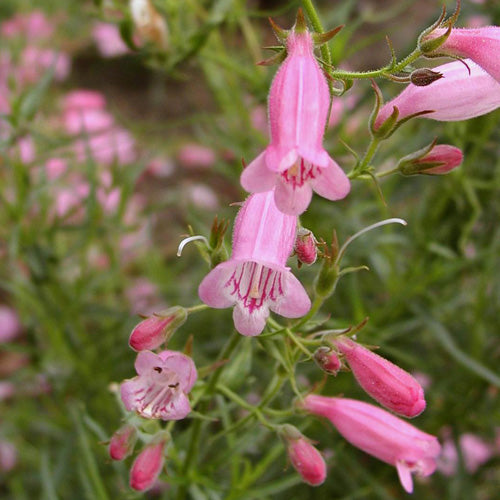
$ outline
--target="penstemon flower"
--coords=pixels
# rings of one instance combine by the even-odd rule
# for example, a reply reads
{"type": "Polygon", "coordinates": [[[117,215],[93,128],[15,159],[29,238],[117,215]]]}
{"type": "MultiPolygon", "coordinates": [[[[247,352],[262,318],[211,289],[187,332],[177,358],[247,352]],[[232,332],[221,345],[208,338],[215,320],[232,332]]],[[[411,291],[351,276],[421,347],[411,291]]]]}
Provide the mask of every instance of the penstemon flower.
{"type": "Polygon", "coordinates": [[[413,483],[411,474],[415,472],[423,476],[428,476],[436,470],[436,461],[441,449],[437,438],[420,430],[386,411],[367,403],[345,398],[327,397],[316,395],[308,395],[300,405],[311,413],[328,418],[346,440],[355,446],[379,459],[396,467],[403,488],[410,494],[413,490],[413,483]]]}
{"type": "Polygon", "coordinates": [[[192,359],[181,353],[167,350],[157,354],[150,351],[141,351],[136,358],[135,366],[138,376],[132,379],[124,381],[121,386],[121,398],[127,410],[131,411],[135,410],[140,415],[146,418],[168,420],[179,420],[185,418],[191,410],[187,394],[191,389],[197,378],[197,372],[192,359]]]}
{"type": "Polygon", "coordinates": [[[292,215],[299,215],[306,210],[311,200],[313,190],[321,196],[330,200],[336,200],[344,198],[350,190],[350,182],[342,170],[323,148],[322,143],[330,102],[329,88],[325,77],[314,56],[314,43],[311,33],[306,29],[296,29],[289,32],[286,44],[288,56],[278,71],[271,86],[269,97],[270,145],[244,169],[241,178],[241,184],[248,192],[260,192],[269,190],[275,187],[275,202],[279,210],[292,215]]]}
{"type": "Polygon", "coordinates": [[[213,308],[225,308],[234,306],[233,319],[238,332],[247,336],[254,336],[260,334],[264,328],[270,310],[283,316],[293,318],[300,317],[307,313],[311,305],[310,299],[301,284],[285,265],[294,245],[297,221],[297,217],[281,213],[275,205],[273,191],[251,195],[245,202],[238,214],[233,231],[233,249],[231,259],[215,267],[204,279],[199,287],[199,295],[202,301],[213,308]]]}
{"type": "Polygon", "coordinates": [[[433,69],[442,74],[442,78],[427,86],[417,86],[411,83],[397,96],[381,108],[375,122],[376,129],[393,113],[394,106],[398,108],[398,119],[404,118],[415,113],[426,111],[432,111],[421,117],[441,121],[461,121],[489,113],[500,106],[500,84],[486,72],[472,61],[466,59],[467,67],[462,62],[456,61],[439,66],[433,69]]]}

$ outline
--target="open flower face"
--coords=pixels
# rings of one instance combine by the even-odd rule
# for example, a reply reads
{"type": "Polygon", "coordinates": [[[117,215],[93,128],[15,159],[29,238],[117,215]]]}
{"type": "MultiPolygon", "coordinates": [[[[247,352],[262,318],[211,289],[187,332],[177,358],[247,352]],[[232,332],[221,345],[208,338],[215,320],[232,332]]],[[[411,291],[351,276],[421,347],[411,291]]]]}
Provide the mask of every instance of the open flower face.
{"type": "Polygon", "coordinates": [[[310,308],[310,300],[301,284],[285,265],[288,257],[292,253],[296,229],[296,217],[284,214],[278,210],[275,204],[273,191],[251,195],[246,201],[237,216],[233,236],[233,252],[230,260],[220,264],[205,277],[199,288],[199,295],[202,301],[214,308],[224,308],[234,306],[233,317],[236,329],[243,335],[252,336],[260,334],[264,328],[270,310],[286,317],[296,318],[304,315],[310,308]]]}
{"type": "Polygon", "coordinates": [[[135,366],[138,376],[122,383],[121,388],[121,394],[122,400],[127,410],[136,412],[143,417],[152,419],[173,420],[179,420],[185,418],[190,411],[190,405],[186,394],[190,391],[196,380],[197,376],[196,368],[191,358],[175,351],[164,351],[158,354],[148,351],[141,351],[136,358],[135,366]]]}

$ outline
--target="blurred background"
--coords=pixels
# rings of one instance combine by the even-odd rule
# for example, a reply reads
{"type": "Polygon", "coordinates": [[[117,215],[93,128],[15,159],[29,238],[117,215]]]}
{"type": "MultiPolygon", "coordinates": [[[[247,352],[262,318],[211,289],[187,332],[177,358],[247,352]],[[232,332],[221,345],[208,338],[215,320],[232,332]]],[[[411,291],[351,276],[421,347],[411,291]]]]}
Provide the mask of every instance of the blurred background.
{"type": "MultiPolygon", "coordinates": [[[[266,98],[276,67],[255,65],[273,53],[263,47],[277,45],[267,18],[288,29],[301,2],[220,0],[154,0],[158,23],[155,29],[145,30],[135,23],[127,1],[1,0],[0,9],[0,493],[1,499],[94,499],[143,497],[128,488],[128,463],[111,463],[105,442],[121,424],[122,413],[112,385],[134,375],[135,354],[128,346],[128,336],[140,317],[173,305],[197,305],[197,286],[209,269],[192,244],[177,258],[177,245],[189,233],[208,235],[214,216],[233,220],[238,208],[230,205],[246,197],[238,182],[243,160],[250,162],[267,144],[266,98]]],[[[418,377],[426,388],[427,410],[412,423],[438,436],[444,448],[436,474],[417,481],[413,499],[496,499],[500,488],[500,340],[500,154],[499,110],[467,122],[443,123],[422,119],[405,124],[380,150],[373,165],[382,170],[394,167],[399,159],[434,140],[460,147],[466,156],[462,166],[445,177],[389,177],[381,180],[383,199],[371,181],[357,180],[346,200],[334,203],[316,197],[300,222],[328,242],[334,228],[341,242],[363,227],[391,216],[408,220],[408,227],[387,227],[371,233],[349,246],[346,265],[367,265],[371,271],[346,275],[319,315],[333,327],[345,327],[370,318],[358,338],[418,377]]],[[[243,441],[219,440],[206,448],[206,462],[189,491],[194,499],[405,499],[394,469],[351,447],[331,428],[317,422],[306,429],[327,458],[330,478],[316,490],[302,484],[277,440],[272,444],[267,430],[257,427],[243,441]],[[272,450],[271,461],[260,471],[255,465],[272,450]]],[[[349,70],[373,69],[386,64],[390,56],[385,38],[388,34],[400,59],[414,48],[418,34],[438,17],[443,3],[436,0],[315,1],[325,29],[346,25],[330,44],[334,64],[349,70]]],[[[346,172],[355,164],[349,148],[362,155],[369,141],[367,123],[374,99],[368,82],[357,81],[349,92],[335,100],[324,145],[346,172]]],[[[232,328],[230,311],[205,311],[192,316],[168,346],[181,350],[192,335],[194,359],[199,367],[212,363],[232,328]]],[[[231,388],[247,399],[262,390],[273,367],[257,342],[244,338],[244,347],[233,362],[231,388]]],[[[496,0],[463,0],[458,26],[500,25],[500,6],[496,0]]],[[[366,398],[347,373],[328,381],[324,393],[366,398]]],[[[168,474],[146,497],[172,499],[176,465],[174,456],[168,474]]],[[[319,370],[309,362],[296,368],[303,390],[323,380],[319,370]]],[[[299,269],[290,259],[294,272],[310,292],[319,265],[299,269]]],[[[395,83],[379,82],[387,100],[402,89],[395,83]]],[[[294,394],[285,388],[279,402],[286,408],[294,394]]],[[[179,450],[187,439],[179,425],[179,450]]]]}

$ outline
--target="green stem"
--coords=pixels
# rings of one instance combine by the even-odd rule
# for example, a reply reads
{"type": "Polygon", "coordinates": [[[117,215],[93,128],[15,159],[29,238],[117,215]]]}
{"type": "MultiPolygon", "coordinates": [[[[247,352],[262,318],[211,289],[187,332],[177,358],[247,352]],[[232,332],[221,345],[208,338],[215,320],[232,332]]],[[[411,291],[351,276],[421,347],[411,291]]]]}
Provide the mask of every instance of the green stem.
{"type": "MultiPolygon", "coordinates": [[[[315,32],[323,34],[324,30],[319,17],[313,4],[311,0],[303,0],[302,3],[304,10],[305,10],[315,32]]],[[[323,59],[326,64],[331,65],[331,57],[329,47],[327,43],[324,43],[320,48],[321,54],[323,59]]]]}
{"type": "Polygon", "coordinates": [[[293,326],[294,329],[298,328],[302,326],[308,322],[311,318],[315,316],[315,315],[322,305],[324,301],[324,297],[316,296],[310,309],[309,312],[296,323],[293,326]]]}
{"type": "Polygon", "coordinates": [[[196,312],[207,309],[209,306],[205,304],[198,304],[198,305],[187,308],[186,309],[187,312],[190,313],[196,312]]]}
{"type": "MultiPolygon", "coordinates": [[[[186,498],[188,481],[186,479],[192,466],[195,462],[198,455],[199,438],[201,433],[202,419],[196,419],[192,426],[190,442],[182,469],[181,474],[186,482],[179,486],[177,497],[178,500],[182,500],[186,498]]],[[[217,384],[225,365],[221,365],[211,375],[204,389],[203,395],[206,399],[201,402],[199,412],[203,413],[207,411],[210,401],[210,396],[214,394],[217,384]]],[[[242,337],[238,332],[234,332],[217,358],[218,361],[229,358],[237,346],[242,337]]]]}
{"type": "Polygon", "coordinates": [[[381,139],[377,137],[372,137],[370,143],[366,152],[361,162],[357,164],[354,168],[348,175],[349,178],[355,178],[366,173],[366,171],[378,149],[381,139]]]}

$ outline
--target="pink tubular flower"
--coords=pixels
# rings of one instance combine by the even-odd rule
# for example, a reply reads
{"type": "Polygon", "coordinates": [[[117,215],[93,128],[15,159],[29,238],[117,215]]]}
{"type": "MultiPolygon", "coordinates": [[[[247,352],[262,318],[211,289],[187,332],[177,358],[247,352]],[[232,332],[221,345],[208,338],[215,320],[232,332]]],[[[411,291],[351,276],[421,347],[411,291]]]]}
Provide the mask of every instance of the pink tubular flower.
{"type": "Polygon", "coordinates": [[[157,314],[154,314],[140,322],[133,330],[130,336],[129,344],[132,349],[139,351],[155,349],[165,342],[176,329],[184,323],[187,317],[186,309],[176,306],[157,314]]]}
{"type": "Polygon", "coordinates": [[[238,214],[233,231],[233,249],[231,259],[215,267],[204,279],[199,287],[199,295],[202,301],[213,308],[226,308],[234,305],[233,318],[237,331],[246,336],[254,336],[260,334],[264,328],[270,310],[280,315],[291,318],[301,317],[310,309],[311,303],[302,285],[285,265],[294,245],[297,217],[281,213],[275,205],[273,191],[251,195],[247,199],[238,214]]]}
{"type": "Polygon", "coordinates": [[[335,345],[344,356],[360,386],[372,397],[382,405],[400,415],[408,417],[414,417],[420,414],[425,408],[426,404],[422,387],[411,375],[399,367],[348,338],[344,337],[334,341],[335,345]]]}
{"type": "Polygon", "coordinates": [[[313,39],[308,31],[300,32],[292,30],[287,39],[288,56],[277,73],[272,84],[269,96],[269,113],[271,141],[268,147],[244,169],[241,178],[241,184],[248,192],[260,192],[269,190],[275,187],[275,202],[279,210],[291,215],[298,215],[306,210],[311,200],[313,190],[321,196],[330,200],[336,200],[344,198],[350,190],[350,182],[342,170],[323,148],[322,143],[328,112],[330,100],[327,82],[313,54],[313,39]]]}
{"type": "Polygon", "coordinates": [[[309,395],[302,402],[302,407],[313,414],[323,416],[329,419],[343,437],[353,445],[381,460],[396,467],[403,488],[409,493],[413,492],[412,471],[426,477],[436,470],[436,459],[440,452],[440,446],[437,438],[420,430],[397,417],[385,411],[370,404],[350,399],[309,395]]]}
{"type": "Polygon", "coordinates": [[[465,60],[470,70],[470,75],[467,67],[462,62],[457,61],[433,68],[433,70],[442,73],[443,77],[430,85],[421,87],[410,84],[396,97],[381,108],[375,123],[376,129],[390,116],[396,106],[399,111],[398,119],[402,119],[412,114],[427,111],[433,111],[421,117],[442,121],[460,121],[486,114],[500,106],[500,84],[486,72],[470,60],[465,60]]]}
{"type": "Polygon", "coordinates": [[[289,425],[285,425],[284,428],[283,436],[287,443],[287,452],[292,464],[305,482],[312,486],[319,486],[325,481],[327,472],[325,462],[319,451],[295,428],[289,425]]]}
{"type": "Polygon", "coordinates": [[[135,364],[135,368],[138,374],[135,378],[124,381],[121,386],[121,397],[126,409],[130,411],[134,410],[141,416],[146,418],[168,420],[179,420],[185,418],[190,411],[190,405],[186,394],[191,390],[197,378],[196,368],[191,358],[181,353],[167,350],[157,354],[150,351],[142,351],[138,354],[135,364]]]}
{"type": "Polygon", "coordinates": [[[152,487],[160,474],[164,461],[163,450],[164,452],[165,441],[160,441],[160,442],[146,446],[139,454],[133,462],[130,472],[130,486],[135,490],[140,491],[144,491],[152,487]]]}
{"type": "MultiPolygon", "coordinates": [[[[496,26],[490,26],[478,28],[453,28],[444,43],[435,50],[436,53],[468,58],[481,67],[500,83],[500,27],[496,26]]],[[[436,29],[424,38],[424,42],[443,35],[447,29],[436,29]]]]}
{"type": "Polygon", "coordinates": [[[134,426],[127,424],[116,431],[111,438],[109,446],[109,454],[111,459],[119,461],[123,460],[132,453],[137,439],[137,432],[134,426]]]}

